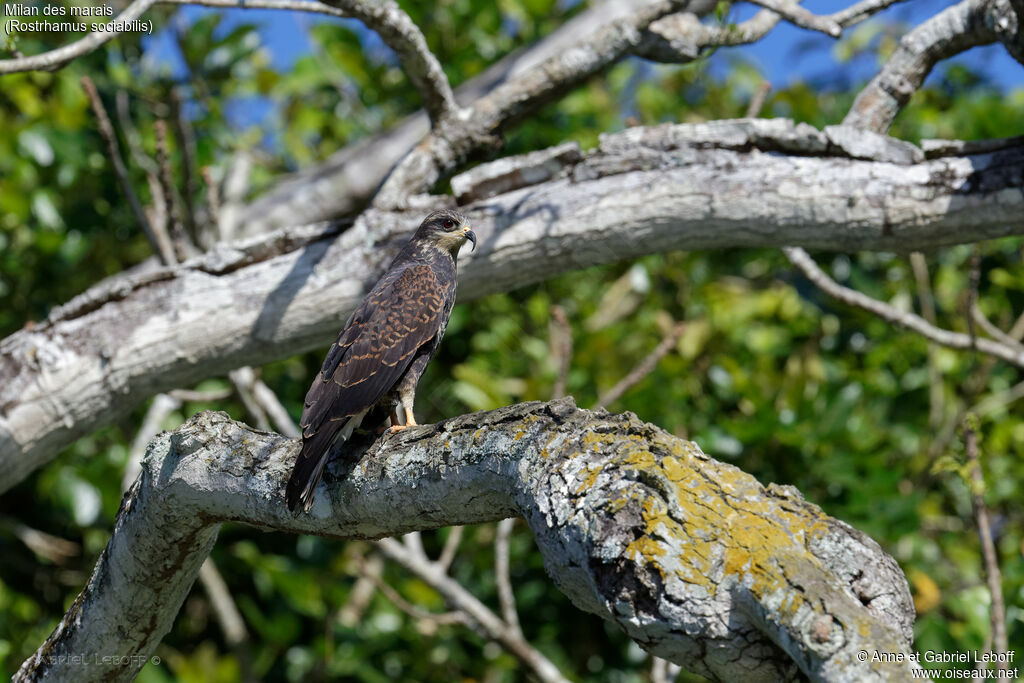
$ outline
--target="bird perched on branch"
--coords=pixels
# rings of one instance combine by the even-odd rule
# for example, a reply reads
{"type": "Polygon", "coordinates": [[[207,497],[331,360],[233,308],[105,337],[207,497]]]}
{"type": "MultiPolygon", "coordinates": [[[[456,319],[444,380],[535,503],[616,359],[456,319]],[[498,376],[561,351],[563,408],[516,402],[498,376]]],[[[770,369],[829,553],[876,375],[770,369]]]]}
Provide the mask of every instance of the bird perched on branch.
{"type": "Polygon", "coordinates": [[[476,237],[464,216],[450,209],[431,212],[354,313],[327,354],[319,374],[308,391],[301,422],[303,444],[286,489],[287,505],[293,512],[301,502],[305,511],[309,511],[332,445],[349,438],[370,409],[378,404],[390,407],[391,432],[417,425],[413,413],[415,387],[438,347],[455,301],[457,253],[468,238],[476,247],[476,237]]]}

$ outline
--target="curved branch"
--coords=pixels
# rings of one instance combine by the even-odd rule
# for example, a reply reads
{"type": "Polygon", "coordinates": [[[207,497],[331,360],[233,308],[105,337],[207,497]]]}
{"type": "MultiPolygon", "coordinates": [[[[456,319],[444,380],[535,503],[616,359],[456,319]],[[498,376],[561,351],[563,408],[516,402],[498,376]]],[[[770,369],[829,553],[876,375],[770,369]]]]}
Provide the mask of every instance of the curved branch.
{"type": "MultiPolygon", "coordinates": [[[[380,35],[384,42],[396,52],[404,70],[420,93],[426,111],[433,122],[454,112],[457,107],[451,88],[439,62],[429,49],[421,31],[394,0],[375,1],[370,0],[250,0],[136,0],[112,22],[128,22],[139,17],[155,4],[188,5],[228,8],[288,10],[358,19],[380,35]]],[[[0,74],[46,69],[51,70],[59,68],[71,61],[95,50],[123,32],[121,31],[105,31],[90,34],[71,44],[42,54],[0,61],[0,74]]]]}
{"type": "Polygon", "coordinates": [[[807,502],[791,487],[763,486],[734,467],[711,460],[694,445],[628,415],[584,412],[567,400],[523,404],[411,429],[375,442],[365,435],[340,462],[335,461],[310,514],[292,515],[282,503],[282,490],[299,442],[237,424],[222,413],[203,413],[151,442],[143,472],[123,501],[112,537],[87,586],[45,644],[21,668],[14,680],[103,680],[135,674],[168,630],[225,520],[293,533],[309,533],[338,538],[373,538],[456,524],[473,524],[522,514],[534,533],[550,576],[577,606],[615,623],[651,653],[718,680],[789,679],[798,670],[816,681],[868,681],[910,676],[909,649],[914,611],[906,582],[896,563],[870,539],[807,502]],[[858,662],[858,651],[902,654],[903,663],[858,662]],[[75,666],[68,655],[88,656],[91,667],[75,666]],[[93,660],[100,652],[112,661],[93,660]]]}
{"type": "Polygon", "coordinates": [[[666,15],[684,10],[691,0],[653,0],[644,4],[630,15],[614,20],[560,53],[530,69],[517,78],[500,85],[462,112],[458,120],[447,120],[404,157],[384,183],[374,200],[374,206],[383,209],[406,208],[412,196],[426,192],[439,180],[474,154],[501,146],[500,129],[628,55],[643,42],[645,29],[654,21],[666,15]]]}
{"type": "Polygon", "coordinates": [[[435,127],[441,119],[454,113],[458,108],[448,80],[439,62],[430,50],[421,31],[411,19],[394,0],[325,0],[326,4],[340,8],[361,21],[380,35],[384,42],[396,52],[402,64],[403,70],[417,89],[424,103],[424,107],[435,127]]]}
{"type": "MultiPolygon", "coordinates": [[[[285,179],[274,188],[248,205],[240,222],[247,235],[262,234],[271,229],[350,214],[367,204],[393,167],[429,132],[426,118],[422,112],[408,117],[391,129],[338,151],[328,159],[285,179]]],[[[688,5],[688,11],[669,15],[651,23],[632,53],[655,61],[680,64],[692,62],[708,49],[752,43],[765,36],[778,24],[780,16],[766,10],[735,26],[722,28],[701,23],[698,16],[711,10],[716,4],[705,0],[695,0],[688,5]]],[[[580,36],[593,36],[600,27],[629,16],[636,11],[636,3],[629,0],[604,0],[571,19],[537,44],[508,56],[456,89],[457,98],[464,103],[473,101],[503,82],[516,80],[544,61],[565,52],[580,41],[580,36]]],[[[865,0],[857,5],[829,17],[844,27],[857,23],[899,0],[865,0]]]]}
{"type": "Polygon", "coordinates": [[[842,302],[865,310],[888,322],[917,333],[926,339],[947,347],[964,350],[973,349],[1024,369],[1024,345],[1015,342],[1011,344],[939,328],[916,314],[902,311],[884,302],[872,298],[858,291],[839,284],[825,274],[804,249],[786,246],[783,250],[789,260],[801,270],[809,280],[826,293],[842,302]]]}
{"type": "Polygon", "coordinates": [[[888,130],[898,114],[922,85],[936,63],[976,46],[985,45],[1001,40],[1012,46],[1018,31],[1017,17],[1008,0],[963,0],[926,21],[902,37],[897,49],[874,78],[858,95],[843,122],[846,125],[882,133],[888,130]]]}
{"type": "MultiPolygon", "coordinates": [[[[19,57],[14,59],[0,60],[0,75],[10,73],[38,70],[55,70],[84,55],[92,52],[119,35],[121,31],[103,31],[89,34],[80,39],[60,48],[36,55],[19,57]]],[[[159,0],[135,0],[119,15],[110,23],[129,23],[140,16],[159,0]]]]}
{"type": "MultiPolygon", "coordinates": [[[[460,186],[478,200],[465,208],[480,238],[480,248],[461,264],[459,295],[462,301],[544,280],[562,272],[677,249],[803,245],[809,248],[902,251],[1024,233],[1024,147],[909,163],[916,147],[847,129],[818,130],[778,119],[632,129],[603,138],[599,149],[567,159],[563,167],[542,177],[516,172],[515,159],[494,162],[504,167],[503,195],[487,196],[496,181],[488,166],[477,167],[460,186]],[[838,143],[860,156],[874,154],[900,162],[853,159],[838,143]]],[[[369,211],[340,237],[335,227],[311,226],[283,231],[248,242],[224,245],[184,264],[99,285],[53,311],[46,322],[0,342],[0,492],[12,486],[75,439],[127,413],[144,398],[246,365],[257,365],[330,343],[345,319],[421,219],[422,209],[408,212],[369,211]]]]}

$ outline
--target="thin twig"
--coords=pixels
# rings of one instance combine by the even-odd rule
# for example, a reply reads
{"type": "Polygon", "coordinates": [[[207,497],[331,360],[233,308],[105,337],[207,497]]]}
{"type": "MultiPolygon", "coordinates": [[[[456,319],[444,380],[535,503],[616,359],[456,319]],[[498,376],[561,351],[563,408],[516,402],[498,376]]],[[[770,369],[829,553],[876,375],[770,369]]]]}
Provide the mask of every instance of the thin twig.
{"type": "MultiPolygon", "coordinates": [[[[933,430],[939,427],[942,422],[944,411],[944,389],[942,376],[937,363],[937,349],[934,343],[928,342],[926,359],[929,377],[929,424],[933,430]]],[[[931,286],[927,263],[923,254],[919,252],[913,252],[910,256],[910,261],[915,279],[918,298],[922,315],[926,321],[933,325],[937,322],[935,304],[931,286]]]]}
{"type": "Polygon", "coordinates": [[[278,431],[289,438],[297,438],[301,437],[301,432],[275,392],[257,376],[253,384],[252,390],[255,399],[267,414],[278,431]]]}
{"type": "Polygon", "coordinates": [[[453,610],[464,613],[481,632],[484,636],[497,642],[520,661],[535,676],[544,683],[565,683],[567,680],[553,663],[527,641],[512,630],[493,612],[457,581],[451,578],[424,555],[417,552],[404,543],[391,539],[382,539],[375,543],[388,557],[397,562],[422,580],[439,593],[453,610]]]}
{"type": "Polygon", "coordinates": [[[258,428],[269,431],[273,426],[280,433],[290,438],[300,438],[301,432],[274,391],[261,380],[253,368],[245,366],[229,372],[229,377],[248,413],[256,420],[258,428]]]}
{"type": "Polygon", "coordinates": [[[974,243],[970,264],[969,283],[966,322],[967,320],[968,333],[972,341],[972,346],[976,347],[977,338],[974,319],[972,312],[977,306],[979,286],[980,284],[980,270],[981,258],[980,243],[974,243]]]}
{"type": "Polygon", "coordinates": [[[359,576],[355,582],[345,602],[337,611],[336,618],[341,625],[348,627],[352,627],[358,624],[369,605],[376,591],[376,587],[384,568],[384,561],[379,553],[374,552],[367,557],[357,556],[355,560],[359,568],[359,576]]]}
{"type": "Polygon", "coordinates": [[[224,389],[202,390],[175,389],[166,393],[172,398],[182,402],[209,403],[223,400],[230,397],[235,391],[230,388],[222,388],[224,389]]]}
{"type": "Polygon", "coordinates": [[[511,629],[522,639],[523,635],[515,603],[515,597],[510,576],[510,543],[511,533],[517,518],[507,518],[497,524],[496,535],[494,544],[495,566],[495,577],[496,585],[502,617],[507,626],[511,629]]]}
{"type": "Polygon", "coordinates": [[[130,97],[126,91],[119,89],[115,95],[115,108],[120,126],[126,141],[132,161],[147,173],[156,176],[160,173],[156,161],[142,150],[142,141],[141,136],[131,120],[130,97]]]}
{"type": "Polygon", "coordinates": [[[83,76],[81,82],[90,102],[97,121],[99,131],[107,146],[109,157],[118,181],[135,217],[147,238],[155,254],[165,266],[175,263],[168,244],[162,244],[142,209],[142,205],[131,184],[119,147],[116,134],[94,84],[88,76],[83,76]]]}
{"type": "Polygon", "coordinates": [[[122,491],[127,491],[137,478],[141,470],[141,462],[148,444],[163,428],[163,424],[167,417],[181,406],[181,400],[164,393],[154,396],[136,433],[129,451],[129,457],[122,478],[122,491]]]}
{"type": "Polygon", "coordinates": [[[565,311],[560,305],[554,305],[551,310],[551,317],[549,321],[549,349],[558,369],[557,377],[552,392],[552,399],[562,398],[566,395],[568,379],[571,366],[573,351],[573,341],[572,330],[565,311]]]}
{"type": "Polygon", "coordinates": [[[444,545],[436,563],[443,571],[447,572],[453,562],[464,534],[464,527],[460,526],[450,527],[448,536],[445,541],[444,545]]]}
{"type": "Polygon", "coordinates": [[[439,625],[467,625],[468,618],[466,614],[458,610],[442,613],[436,613],[425,610],[404,599],[398,591],[381,578],[379,574],[364,573],[368,580],[399,609],[415,619],[424,621],[433,622],[439,625]]]}
{"type": "Polygon", "coordinates": [[[1024,350],[1024,346],[1022,346],[1018,339],[1010,333],[1004,332],[988,319],[981,310],[976,300],[972,302],[970,310],[972,320],[987,334],[994,339],[1002,343],[1012,347],[1018,347],[1024,350]]]}
{"type": "Polygon", "coordinates": [[[206,193],[209,219],[210,223],[213,227],[213,232],[220,236],[220,209],[221,205],[220,198],[219,186],[213,176],[212,169],[208,166],[204,166],[201,170],[201,174],[203,178],[206,189],[206,193]]]}
{"type": "Polygon", "coordinates": [[[181,147],[183,188],[182,196],[184,205],[184,221],[186,229],[194,242],[199,243],[198,223],[194,201],[198,188],[196,177],[196,143],[193,129],[187,114],[184,98],[179,87],[173,87],[171,91],[171,102],[173,106],[173,114],[172,121],[181,147]]]}
{"type": "MultiPolygon", "coordinates": [[[[976,430],[976,418],[968,414],[965,426],[965,444],[971,479],[972,505],[981,546],[986,577],[991,600],[990,615],[994,654],[1003,655],[1008,651],[1005,604],[1003,595],[998,557],[992,535],[987,506],[984,499],[984,479],[981,469],[976,430]]],[[[1004,659],[998,663],[998,668],[1004,671],[1007,667],[1007,663],[1004,659]]]]}
{"type": "Polygon", "coordinates": [[[240,665],[240,680],[245,683],[258,680],[253,671],[252,658],[246,644],[249,639],[244,620],[229,589],[212,557],[207,557],[200,568],[198,578],[209,600],[211,608],[220,627],[226,643],[233,651],[236,658],[240,665]]]}
{"type": "Polygon", "coordinates": [[[835,38],[839,37],[842,33],[842,28],[837,22],[830,18],[817,15],[795,4],[782,0],[749,0],[751,3],[772,11],[778,14],[789,22],[802,28],[820,32],[835,38]]]}
{"type": "Polygon", "coordinates": [[[208,557],[201,567],[199,573],[199,579],[210,600],[211,605],[222,630],[225,640],[229,646],[236,647],[247,640],[248,636],[243,619],[231,595],[227,585],[212,559],[208,557]]]}
{"type": "Polygon", "coordinates": [[[681,666],[658,657],[652,657],[651,675],[651,683],[671,683],[676,680],[681,670],[681,666]]]}
{"type": "Polygon", "coordinates": [[[272,427],[267,414],[254,396],[253,387],[255,380],[255,375],[252,367],[243,367],[229,372],[229,378],[234,385],[238,395],[247,413],[256,424],[257,428],[263,431],[271,431],[272,427]]]}
{"type": "Polygon", "coordinates": [[[992,394],[978,401],[969,411],[965,411],[965,414],[974,414],[980,417],[984,417],[992,414],[1001,409],[1009,409],[1010,405],[1015,402],[1024,398],[1024,381],[1021,381],[1009,388],[992,394]]]}
{"type": "Polygon", "coordinates": [[[217,225],[219,234],[219,241],[225,242],[234,239],[238,226],[245,198],[250,186],[250,177],[253,166],[253,158],[249,151],[243,149],[236,152],[227,166],[223,187],[223,201],[220,207],[217,225]]]}
{"type": "Polygon", "coordinates": [[[162,119],[158,119],[154,125],[156,137],[157,160],[160,181],[164,195],[164,205],[166,214],[169,220],[175,255],[179,262],[183,262],[190,256],[189,249],[190,244],[182,222],[177,200],[169,156],[166,122],[162,119]]]}
{"type": "Polygon", "coordinates": [[[676,346],[685,329],[685,322],[680,322],[675,324],[650,354],[646,357],[624,377],[610,389],[601,395],[596,403],[594,408],[607,406],[620,398],[631,388],[654,370],[659,362],[676,346]]]}
{"type": "Polygon", "coordinates": [[[745,114],[746,118],[754,118],[759,116],[763,108],[768,95],[772,87],[770,82],[766,80],[762,80],[754,91],[745,114]]]}
{"type": "Polygon", "coordinates": [[[844,28],[860,22],[876,13],[885,9],[894,4],[907,1],[908,0],[863,0],[843,10],[837,11],[828,17],[844,28]]]}
{"type": "Polygon", "coordinates": [[[974,341],[969,335],[939,328],[931,324],[916,314],[901,311],[888,304],[874,299],[860,292],[838,284],[821,270],[804,249],[797,247],[784,247],[783,251],[789,260],[800,269],[809,280],[829,295],[847,304],[861,308],[876,315],[886,321],[920,334],[925,338],[947,347],[958,349],[976,349],[981,352],[1020,367],[1024,367],[1024,350],[1013,348],[993,340],[981,338],[974,341]]]}
{"type": "Polygon", "coordinates": [[[71,558],[79,555],[82,547],[78,544],[42,531],[29,527],[16,519],[4,516],[0,520],[0,528],[6,528],[37,556],[44,558],[55,564],[63,565],[71,558]]]}

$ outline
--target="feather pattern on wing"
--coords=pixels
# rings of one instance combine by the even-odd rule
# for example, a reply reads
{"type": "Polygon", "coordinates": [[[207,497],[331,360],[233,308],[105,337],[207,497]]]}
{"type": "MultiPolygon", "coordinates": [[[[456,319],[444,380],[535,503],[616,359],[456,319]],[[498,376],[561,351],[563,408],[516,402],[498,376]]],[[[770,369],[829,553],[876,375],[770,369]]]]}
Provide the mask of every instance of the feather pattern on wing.
{"type": "Polygon", "coordinates": [[[392,269],[378,283],[354,313],[326,357],[319,374],[307,393],[300,422],[303,438],[303,446],[288,484],[287,497],[289,508],[294,510],[301,501],[308,511],[331,445],[353,417],[358,417],[388,394],[399,381],[420,349],[438,337],[443,331],[454,295],[455,281],[441,282],[431,265],[411,263],[405,267],[392,269]]]}
{"type": "Polygon", "coordinates": [[[300,424],[304,443],[286,487],[287,506],[294,511],[300,503],[308,512],[333,443],[348,439],[370,409],[377,404],[400,402],[406,412],[406,418],[414,424],[412,409],[416,384],[437,348],[448,321],[455,298],[457,252],[467,239],[476,244],[476,237],[463,216],[455,211],[443,209],[428,215],[410,240],[396,256],[389,269],[354,312],[326,357],[319,373],[306,395],[300,424]]]}

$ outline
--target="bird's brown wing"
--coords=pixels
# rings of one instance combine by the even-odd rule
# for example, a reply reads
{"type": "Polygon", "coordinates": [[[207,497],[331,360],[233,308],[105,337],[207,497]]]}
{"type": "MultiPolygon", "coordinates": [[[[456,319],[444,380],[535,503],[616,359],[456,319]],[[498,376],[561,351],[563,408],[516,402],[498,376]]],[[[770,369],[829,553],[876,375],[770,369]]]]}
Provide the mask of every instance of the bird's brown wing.
{"type": "Polygon", "coordinates": [[[450,283],[441,283],[430,266],[413,265],[384,277],[356,311],[326,357],[318,378],[308,390],[301,422],[304,438],[312,437],[328,422],[343,424],[344,420],[372,406],[395,386],[420,348],[434,338],[440,329],[450,283]]]}

